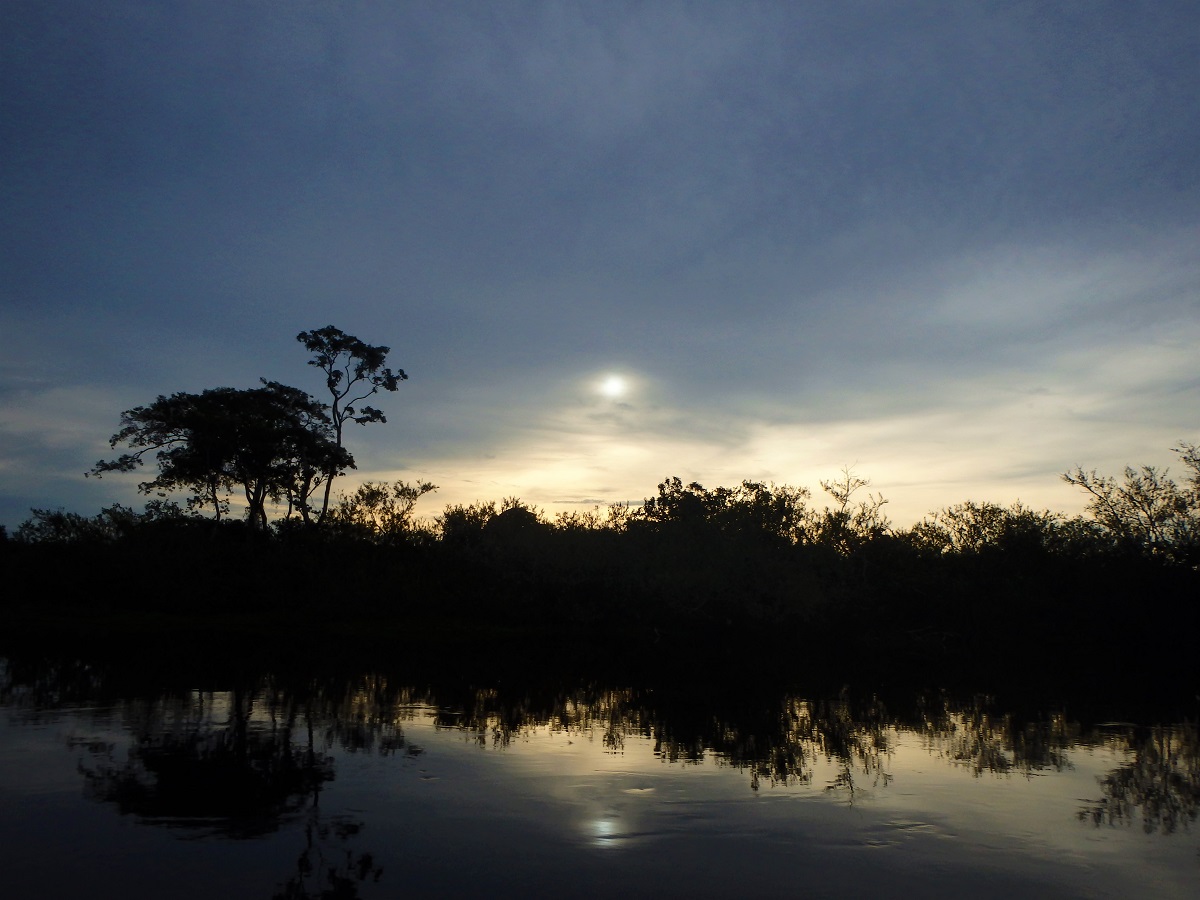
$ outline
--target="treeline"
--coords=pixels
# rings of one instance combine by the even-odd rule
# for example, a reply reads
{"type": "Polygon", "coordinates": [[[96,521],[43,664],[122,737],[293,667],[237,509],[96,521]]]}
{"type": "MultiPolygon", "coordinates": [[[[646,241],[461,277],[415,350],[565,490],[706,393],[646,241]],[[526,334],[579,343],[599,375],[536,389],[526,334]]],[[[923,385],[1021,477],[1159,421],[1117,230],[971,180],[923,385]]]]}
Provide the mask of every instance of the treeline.
{"type": "Polygon", "coordinates": [[[646,647],[710,639],[717,643],[774,642],[798,652],[977,663],[982,655],[1019,665],[1041,665],[1069,649],[1077,663],[1151,649],[1168,668],[1191,656],[1200,601],[1200,450],[1186,443],[1176,451],[1189,474],[1181,483],[1152,467],[1126,470],[1122,479],[1079,470],[1062,476],[1090,494],[1087,516],[1070,516],[1024,506],[968,502],[945,508],[907,529],[893,527],[884,514],[885,502],[851,471],[823,485],[820,501],[808,489],[751,482],[711,489],[670,477],[643,504],[548,516],[517,499],[449,506],[431,520],[415,515],[416,503],[435,486],[369,483],[332,503],[320,523],[286,516],[264,530],[246,521],[208,519],[166,500],[154,500],[141,512],[115,505],[92,517],[40,509],[1,545],[5,565],[26,587],[9,604],[162,611],[202,616],[248,612],[356,624],[362,628],[477,636],[547,632],[646,647]]]}

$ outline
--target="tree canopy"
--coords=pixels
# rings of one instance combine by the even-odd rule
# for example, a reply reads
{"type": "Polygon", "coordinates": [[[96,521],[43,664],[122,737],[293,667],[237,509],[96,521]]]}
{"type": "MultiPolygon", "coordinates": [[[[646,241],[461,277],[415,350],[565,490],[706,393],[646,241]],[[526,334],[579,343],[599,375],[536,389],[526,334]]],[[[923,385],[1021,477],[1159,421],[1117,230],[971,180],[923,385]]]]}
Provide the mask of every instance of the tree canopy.
{"type": "Polygon", "coordinates": [[[89,474],[99,477],[110,472],[130,472],[144,464],[144,457],[152,453],[158,464],[158,476],[139,485],[141,492],[165,494],[179,489],[193,492],[187,503],[193,508],[211,508],[218,520],[228,511],[228,493],[241,487],[247,505],[249,522],[258,527],[266,528],[266,501],[285,502],[307,520],[312,493],[331,476],[355,465],[352,456],[335,441],[332,423],[324,405],[299,389],[264,379],[260,387],[243,390],[225,387],[206,390],[199,394],[179,392],[121,413],[122,428],[109,440],[112,448],[123,444],[132,450],[113,460],[99,460],[89,474]]]}

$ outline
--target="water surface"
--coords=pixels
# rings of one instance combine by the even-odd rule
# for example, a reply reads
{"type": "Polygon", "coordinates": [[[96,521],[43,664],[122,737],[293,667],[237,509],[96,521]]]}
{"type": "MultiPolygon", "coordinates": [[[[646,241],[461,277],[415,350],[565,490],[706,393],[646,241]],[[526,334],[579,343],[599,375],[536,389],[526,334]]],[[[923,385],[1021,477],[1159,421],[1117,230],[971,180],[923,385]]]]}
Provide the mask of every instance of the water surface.
{"type": "Polygon", "coordinates": [[[285,680],[268,672],[161,685],[148,673],[118,681],[78,660],[53,663],[9,660],[0,671],[0,834],[7,896],[171,897],[626,896],[899,896],[1192,897],[1200,895],[1200,856],[1196,825],[1200,772],[1195,724],[1080,723],[1060,711],[1018,718],[989,698],[926,693],[899,707],[846,688],[831,697],[793,689],[726,695],[594,683],[436,686],[370,672],[285,680]]]}

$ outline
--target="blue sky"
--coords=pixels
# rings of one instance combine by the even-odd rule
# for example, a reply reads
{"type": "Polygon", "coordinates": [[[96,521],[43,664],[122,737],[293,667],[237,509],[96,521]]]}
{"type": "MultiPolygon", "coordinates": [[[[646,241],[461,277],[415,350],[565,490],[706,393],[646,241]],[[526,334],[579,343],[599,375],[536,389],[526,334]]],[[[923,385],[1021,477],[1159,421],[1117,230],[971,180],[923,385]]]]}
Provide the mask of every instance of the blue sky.
{"type": "Polygon", "coordinates": [[[1190,2],[466,3],[5,2],[0,16],[0,521],[13,527],[33,505],[91,513],[112,502],[139,503],[133,478],[84,479],[126,409],[175,391],[256,384],[260,376],[322,391],[295,333],[331,323],[391,352],[411,379],[380,403],[390,421],[351,433],[360,478],[430,479],[442,487],[424,511],[452,502],[518,496],[548,511],[642,499],[668,474],[714,486],[750,479],[811,486],[850,464],[888,499],[892,520],[907,526],[934,508],[969,499],[1078,511],[1083,502],[1057,475],[1076,465],[1117,473],[1127,463],[1170,464],[1178,440],[1200,441],[1200,228],[1200,6],[1190,2]],[[621,395],[600,390],[612,374],[625,379],[621,395]]]}

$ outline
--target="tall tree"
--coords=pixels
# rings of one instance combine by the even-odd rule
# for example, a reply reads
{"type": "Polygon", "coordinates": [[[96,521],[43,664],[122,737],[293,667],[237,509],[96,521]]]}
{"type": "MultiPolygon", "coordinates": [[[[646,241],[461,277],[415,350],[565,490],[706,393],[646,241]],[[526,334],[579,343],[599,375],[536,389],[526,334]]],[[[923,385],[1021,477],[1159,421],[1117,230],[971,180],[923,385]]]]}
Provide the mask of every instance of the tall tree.
{"type": "MultiPolygon", "coordinates": [[[[329,413],[336,446],[342,449],[344,424],[349,420],[364,425],[375,422],[387,422],[384,414],[376,408],[356,405],[381,390],[396,391],[399,383],[408,377],[403,370],[393,371],[385,366],[390,347],[370,345],[330,325],[323,328],[299,333],[296,338],[314,355],[308,363],[325,373],[327,387],[332,399],[329,413]]],[[[326,472],[323,500],[319,520],[324,520],[328,512],[332,483],[338,472],[334,466],[326,472]]]]}
{"type": "Polygon", "coordinates": [[[228,511],[228,491],[240,486],[246,502],[248,519],[255,527],[267,527],[266,502],[286,500],[307,518],[309,497],[330,472],[339,474],[354,463],[352,457],[333,440],[332,424],[323,404],[299,389],[266,380],[255,389],[215,388],[196,394],[180,392],[121,413],[122,428],[110,439],[110,446],[126,445],[131,451],[109,461],[100,460],[88,474],[99,477],[110,472],[130,472],[144,464],[144,457],[152,453],[158,464],[158,476],[138,486],[143,493],[164,493],[181,489],[192,491],[188,506],[213,509],[218,520],[228,511]]]}

